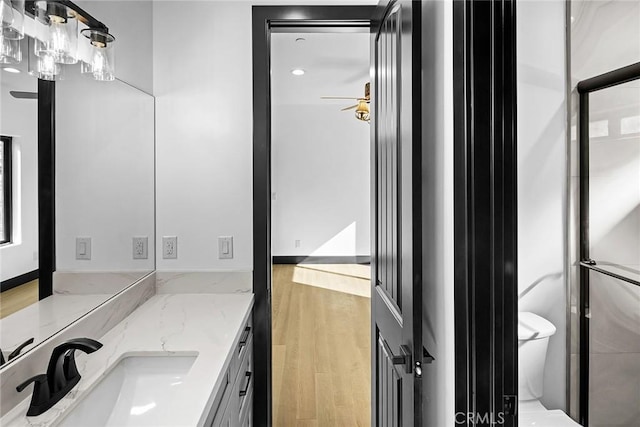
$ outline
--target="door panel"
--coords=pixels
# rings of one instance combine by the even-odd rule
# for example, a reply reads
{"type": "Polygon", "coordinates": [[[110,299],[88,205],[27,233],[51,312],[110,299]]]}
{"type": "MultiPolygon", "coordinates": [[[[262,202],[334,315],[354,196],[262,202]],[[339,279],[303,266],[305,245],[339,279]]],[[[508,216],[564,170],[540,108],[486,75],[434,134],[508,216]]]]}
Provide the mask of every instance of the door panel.
{"type": "Polygon", "coordinates": [[[377,413],[378,426],[383,427],[393,427],[402,425],[401,410],[400,406],[402,391],[402,375],[393,363],[392,356],[385,347],[384,339],[379,335],[377,346],[377,353],[379,362],[377,376],[380,383],[377,389],[378,415],[377,413]]]}
{"type": "Polygon", "coordinates": [[[419,3],[404,1],[382,2],[378,7],[378,15],[372,26],[372,56],[374,63],[374,76],[372,88],[372,131],[373,175],[373,219],[375,234],[373,263],[372,321],[372,372],[375,377],[372,383],[373,419],[377,426],[421,426],[421,379],[414,366],[422,362],[421,309],[421,191],[420,110],[413,94],[420,94],[419,62],[420,58],[419,31],[415,28],[419,20],[419,3]]]}

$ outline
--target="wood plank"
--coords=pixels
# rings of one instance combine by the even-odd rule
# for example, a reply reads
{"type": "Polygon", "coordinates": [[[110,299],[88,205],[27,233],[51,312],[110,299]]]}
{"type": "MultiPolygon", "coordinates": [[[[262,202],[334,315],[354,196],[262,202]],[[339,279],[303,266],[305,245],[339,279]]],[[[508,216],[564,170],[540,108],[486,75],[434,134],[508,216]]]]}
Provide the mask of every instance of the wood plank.
{"type": "Polygon", "coordinates": [[[370,298],[349,294],[353,279],[363,281],[358,286],[370,286],[369,279],[347,277],[349,272],[354,271],[366,276],[360,265],[352,269],[341,266],[305,270],[303,275],[295,274],[296,265],[275,265],[273,273],[273,371],[273,426],[331,426],[335,425],[370,426],[370,298]],[[313,282],[330,283],[333,289],[343,289],[344,292],[314,286],[313,282]]]}
{"type": "Polygon", "coordinates": [[[10,315],[38,301],[38,279],[32,281],[0,293],[0,319],[10,315]]]}

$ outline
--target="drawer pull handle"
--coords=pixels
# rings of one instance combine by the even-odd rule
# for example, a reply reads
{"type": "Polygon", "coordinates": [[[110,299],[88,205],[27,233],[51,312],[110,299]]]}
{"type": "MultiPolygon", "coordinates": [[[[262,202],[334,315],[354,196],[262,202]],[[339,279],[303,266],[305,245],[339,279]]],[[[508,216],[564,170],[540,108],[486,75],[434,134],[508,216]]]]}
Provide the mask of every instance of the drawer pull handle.
{"type": "Polygon", "coordinates": [[[239,396],[242,397],[246,395],[251,381],[252,372],[248,371],[245,373],[246,379],[247,377],[246,383],[244,389],[239,391],[239,396]]]}
{"type": "Polygon", "coordinates": [[[249,327],[248,325],[243,332],[243,333],[240,340],[239,345],[240,348],[245,346],[247,343],[251,329],[250,325],[249,327]]]}

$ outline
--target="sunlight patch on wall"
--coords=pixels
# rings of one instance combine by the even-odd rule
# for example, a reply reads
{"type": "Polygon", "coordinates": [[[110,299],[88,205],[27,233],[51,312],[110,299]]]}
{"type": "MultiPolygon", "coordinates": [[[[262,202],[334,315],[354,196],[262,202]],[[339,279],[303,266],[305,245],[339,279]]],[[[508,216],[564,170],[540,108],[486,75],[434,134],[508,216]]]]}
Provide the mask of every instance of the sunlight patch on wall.
{"type": "Polygon", "coordinates": [[[314,256],[356,256],[356,238],[357,234],[356,222],[354,221],[349,225],[309,255],[314,256]]]}

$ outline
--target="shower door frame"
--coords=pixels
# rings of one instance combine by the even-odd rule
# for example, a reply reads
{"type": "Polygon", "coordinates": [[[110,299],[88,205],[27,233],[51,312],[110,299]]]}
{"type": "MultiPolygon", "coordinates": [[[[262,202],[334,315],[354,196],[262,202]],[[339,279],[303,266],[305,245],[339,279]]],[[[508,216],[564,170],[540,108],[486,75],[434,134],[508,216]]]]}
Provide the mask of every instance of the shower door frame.
{"type": "Polygon", "coordinates": [[[599,268],[596,263],[590,258],[589,223],[589,146],[590,142],[589,129],[589,97],[590,93],[640,79],[640,62],[578,82],[577,89],[579,100],[578,131],[579,137],[579,173],[580,179],[579,202],[579,260],[580,272],[579,295],[579,348],[580,352],[579,363],[579,421],[581,425],[588,426],[589,416],[589,320],[590,313],[589,288],[589,271],[595,271],[640,287],[640,282],[624,276],[599,268]]]}

